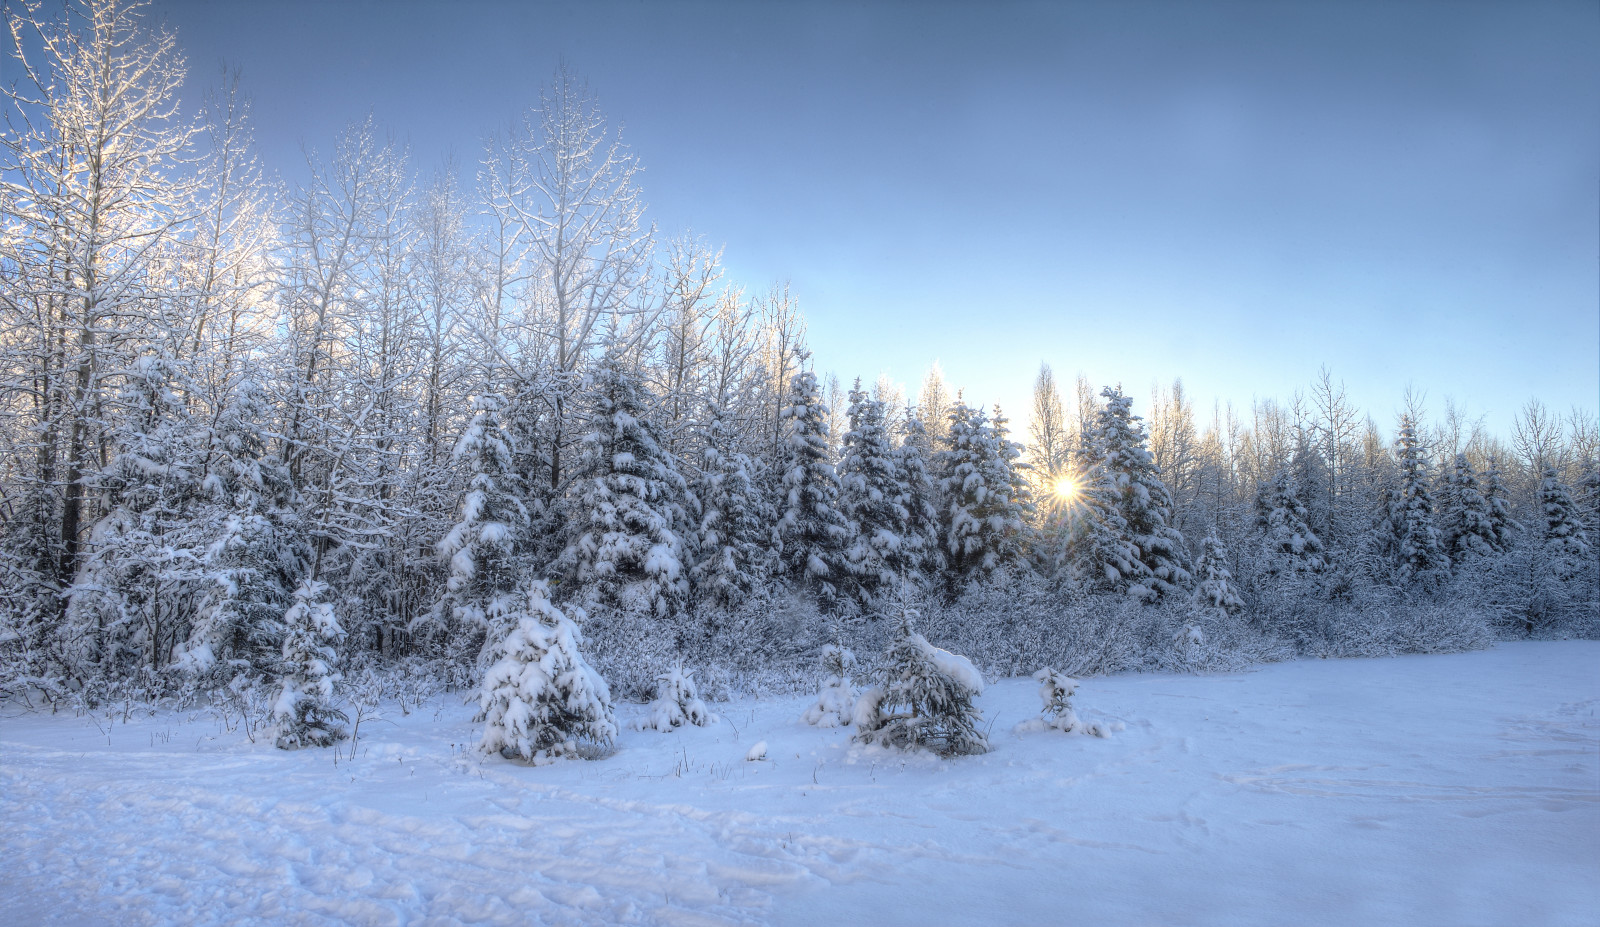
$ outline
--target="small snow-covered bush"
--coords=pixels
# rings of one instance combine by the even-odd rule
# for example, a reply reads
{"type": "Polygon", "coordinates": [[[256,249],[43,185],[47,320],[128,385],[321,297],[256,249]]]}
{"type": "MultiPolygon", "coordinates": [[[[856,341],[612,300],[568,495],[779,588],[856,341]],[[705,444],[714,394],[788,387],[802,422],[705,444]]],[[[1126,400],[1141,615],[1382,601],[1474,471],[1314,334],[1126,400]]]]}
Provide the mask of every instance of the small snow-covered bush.
{"type": "Polygon", "coordinates": [[[672,669],[658,677],[657,698],[648,705],[648,716],[634,722],[633,727],[637,730],[654,730],[668,732],[686,724],[705,726],[717,720],[699,697],[692,672],[684,670],[681,663],[675,663],[672,669]]]}
{"type": "Polygon", "coordinates": [[[822,664],[827,676],[819,693],[818,701],[807,709],[801,718],[807,723],[821,727],[836,727],[850,724],[853,717],[855,694],[848,675],[855,664],[854,654],[847,649],[829,644],[822,649],[822,664]]]}
{"type": "Polygon", "coordinates": [[[501,656],[485,675],[479,703],[486,723],[481,747],[485,751],[537,765],[580,754],[580,741],[599,747],[609,746],[615,739],[617,728],[609,688],[581,654],[582,635],[572,620],[550,602],[548,586],[542,581],[533,581],[526,591],[527,608],[498,649],[501,656]]]}
{"type": "Polygon", "coordinates": [[[1085,734],[1099,737],[1108,737],[1108,729],[1102,725],[1081,721],[1069,701],[1080,682],[1046,666],[1033,674],[1033,678],[1040,682],[1039,694],[1042,705],[1042,714],[1040,718],[1028,720],[1017,726],[1016,732],[1053,729],[1067,733],[1085,734]]]}
{"type": "Polygon", "coordinates": [[[280,729],[275,743],[281,749],[297,749],[310,746],[328,746],[348,736],[340,723],[347,720],[345,715],[331,706],[334,683],[342,677],[337,671],[337,654],[333,645],[345,636],[336,618],[332,604],[322,601],[328,586],[321,581],[307,580],[295,591],[293,604],[284,615],[286,633],[283,645],[283,663],[282,687],[271,716],[280,729]]]}
{"type": "Polygon", "coordinates": [[[903,607],[898,635],[887,654],[882,672],[883,684],[861,694],[856,703],[853,719],[857,729],[855,740],[902,749],[925,748],[945,756],[985,753],[988,749],[986,734],[980,727],[982,716],[972,700],[984,690],[983,678],[967,658],[933,646],[911,626],[915,611],[903,607]]]}

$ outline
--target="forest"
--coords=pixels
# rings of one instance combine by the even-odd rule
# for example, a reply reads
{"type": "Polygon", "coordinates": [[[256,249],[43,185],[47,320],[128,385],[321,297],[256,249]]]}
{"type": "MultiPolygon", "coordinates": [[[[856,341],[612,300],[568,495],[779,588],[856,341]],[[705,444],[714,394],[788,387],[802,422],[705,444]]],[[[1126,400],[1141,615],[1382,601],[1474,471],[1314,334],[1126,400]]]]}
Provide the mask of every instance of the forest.
{"type": "Polygon", "coordinates": [[[552,649],[527,629],[580,634],[589,664],[616,695],[647,699],[659,674],[693,670],[706,697],[815,688],[819,659],[850,649],[871,665],[913,609],[922,635],[994,675],[1226,670],[1282,659],[1463,651],[1508,638],[1600,637],[1600,432],[1593,412],[1526,402],[1508,435],[1491,434],[1455,404],[1429,412],[1421,392],[1396,398],[1401,414],[1355,408],[1335,373],[1308,360],[1306,389],[1284,399],[1199,410],[1178,379],[1144,397],[1040,367],[1021,428],[999,408],[972,407],[934,364],[914,394],[871,371],[827,372],[808,349],[805,315],[786,285],[732,281],[708,240],[660,230],[646,211],[640,161],[576,74],[564,68],[468,161],[423,168],[370,117],[309,146],[291,185],[254,154],[248,90],[237,73],[200,81],[139,3],[87,0],[59,9],[12,3],[5,13],[14,52],[0,158],[0,696],[39,703],[244,697],[284,685],[477,688],[512,648],[552,649]]]}

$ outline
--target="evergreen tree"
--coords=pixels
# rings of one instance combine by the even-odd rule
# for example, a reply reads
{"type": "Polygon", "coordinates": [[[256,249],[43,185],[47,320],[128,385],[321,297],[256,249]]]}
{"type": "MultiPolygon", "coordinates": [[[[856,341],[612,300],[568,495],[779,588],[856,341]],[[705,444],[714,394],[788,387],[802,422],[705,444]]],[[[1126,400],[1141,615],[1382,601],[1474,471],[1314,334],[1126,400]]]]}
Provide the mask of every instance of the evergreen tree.
{"type": "Polygon", "coordinates": [[[1542,472],[1539,500],[1541,515],[1541,538],[1547,553],[1558,566],[1558,572],[1569,573],[1592,557],[1592,549],[1588,535],[1578,517],[1578,510],[1566,485],[1560,480],[1558,471],[1552,466],[1546,466],[1542,472]]]}
{"type": "Polygon", "coordinates": [[[1591,538],[1600,536],[1600,461],[1591,455],[1583,461],[1577,488],[1577,501],[1581,514],[1581,518],[1591,538]]]}
{"type": "Polygon", "coordinates": [[[944,567],[943,549],[939,542],[939,489],[929,469],[931,443],[920,417],[913,408],[907,415],[904,438],[895,450],[896,469],[899,475],[902,494],[899,502],[906,515],[906,527],[902,537],[909,575],[905,578],[916,581],[918,577],[941,572],[944,567]]]}
{"type": "Polygon", "coordinates": [[[855,693],[850,681],[850,672],[856,662],[852,651],[830,643],[822,648],[821,661],[826,675],[816,702],[805,711],[801,719],[808,724],[821,727],[836,727],[848,725],[852,720],[855,701],[855,693]]]}
{"type": "Polygon", "coordinates": [[[1130,592],[1141,599],[1150,592],[1141,582],[1148,574],[1148,569],[1139,558],[1139,550],[1133,541],[1129,526],[1119,507],[1120,492],[1115,474],[1106,467],[1088,439],[1081,441],[1075,455],[1078,459],[1079,485],[1076,502],[1068,523],[1066,555],[1078,580],[1090,588],[1120,592],[1130,592]]]}
{"type": "Polygon", "coordinates": [[[1459,564],[1473,557],[1487,556],[1496,552],[1496,535],[1490,505],[1480,490],[1477,476],[1465,454],[1457,453],[1452,468],[1443,478],[1439,496],[1440,525],[1445,552],[1453,564],[1459,564]]]}
{"type": "Polygon", "coordinates": [[[484,395],[475,401],[473,418],[454,449],[453,461],[470,473],[460,509],[460,520],[437,545],[438,552],[449,562],[448,588],[436,611],[450,614],[458,628],[485,634],[479,660],[484,666],[495,661],[494,647],[508,635],[520,611],[522,597],[519,585],[525,564],[522,556],[529,520],[512,458],[512,448],[499,420],[499,398],[484,395]]]}
{"type": "Polygon", "coordinates": [[[1418,435],[1415,422],[1410,415],[1404,415],[1395,445],[1397,484],[1390,496],[1388,510],[1388,526],[1391,554],[1402,578],[1414,578],[1438,574],[1448,570],[1449,562],[1445,552],[1441,533],[1434,521],[1434,503],[1429,489],[1430,469],[1426,449],[1418,435]]]}
{"type": "Polygon", "coordinates": [[[688,593],[687,551],[678,527],[687,523],[687,485],[670,454],[660,446],[646,412],[643,389],[618,350],[611,350],[603,357],[585,385],[592,411],[575,482],[575,500],[571,511],[573,539],[561,559],[583,600],[662,617],[678,612],[688,593]]]}
{"type": "Polygon", "coordinates": [[[851,523],[852,539],[844,557],[856,591],[864,605],[870,604],[882,589],[893,588],[898,576],[907,572],[914,563],[905,540],[910,518],[903,504],[907,492],[885,424],[885,405],[863,392],[858,379],[849,394],[848,426],[839,470],[841,511],[851,523]]]}
{"type": "Polygon", "coordinates": [[[913,628],[914,610],[902,608],[898,633],[885,658],[881,685],[863,692],[855,704],[856,741],[903,749],[925,748],[946,756],[984,753],[989,749],[980,712],[972,702],[984,689],[983,679],[967,658],[933,647],[913,628]]]}
{"type": "Polygon", "coordinates": [[[1085,438],[1089,486],[1085,495],[1084,532],[1074,543],[1075,558],[1088,565],[1087,575],[1143,600],[1179,594],[1192,583],[1189,557],[1182,535],[1172,524],[1172,502],[1148,448],[1142,420],[1131,413],[1131,400],[1118,389],[1107,388],[1101,392],[1107,403],[1097,412],[1095,427],[1085,438]]]}
{"type": "Polygon", "coordinates": [[[748,456],[733,449],[733,427],[723,406],[713,402],[704,440],[700,474],[695,490],[700,503],[699,537],[696,546],[699,558],[690,572],[698,597],[726,608],[734,608],[746,598],[766,574],[771,515],[753,475],[754,466],[748,456]]]}
{"type": "Polygon", "coordinates": [[[667,672],[657,676],[657,695],[647,708],[647,715],[633,723],[634,729],[668,732],[685,725],[705,726],[715,722],[718,718],[709,711],[699,696],[692,671],[687,672],[679,661],[667,672]]]}
{"type": "Polygon", "coordinates": [[[1511,517],[1508,499],[1509,495],[1496,457],[1490,456],[1484,478],[1483,496],[1486,502],[1491,531],[1489,541],[1493,550],[1498,553],[1508,551],[1514,542],[1514,533],[1522,531],[1522,526],[1511,517]]]}
{"type": "Polygon", "coordinates": [[[782,410],[781,419],[789,423],[786,459],[782,480],[784,498],[777,531],[781,542],[780,556],[784,572],[814,591],[823,602],[831,601],[845,575],[845,554],[851,540],[850,526],[839,506],[840,489],[828,442],[828,408],[823,404],[814,373],[804,369],[792,378],[788,405],[782,410]]]}
{"type": "Polygon", "coordinates": [[[1046,729],[1058,730],[1064,733],[1077,733],[1100,737],[1108,737],[1108,731],[1100,725],[1084,722],[1078,718],[1071,702],[1079,681],[1049,667],[1045,667],[1034,673],[1032,678],[1040,682],[1039,695],[1042,707],[1040,718],[1025,722],[1017,727],[1019,731],[1046,729]]]}
{"type": "Polygon", "coordinates": [[[964,583],[1017,563],[1022,557],[1032,505],[1025,485],[1018,475],[1016,462],[1021,449],[1006,438],[1002,416],[993,425],[981,409],[973,409],[958,400],[950,413],[945,449],[938,457],[944,503],[943,528],[948,566],[958,583],[964,583]]]}
{"type": "Polygon", "coordinates": [[[295,590],[293,604],[282,618],[286,631],[282,648],[283,664],[280,693],[271,712],[279,730],[276,745],[282,749],[296,749],[311,746],[328,746],[348,736],[339,722],[347,720],[345,715],[331,706],[334,684],[341,679],[335,645],[345,636],[331,605],[323,600],[328,590],[326,583],[308,579],[295,590]]]}
{"type": "Polygon", "coordinates": [[[1201,554],[1196,565],[1196,573],[1199,578],[1194,600],[1202,607],[1218,609],[1230,613],[1235,613],[1245,607],[1226,565],[1227,552],[1214,526],[1202,542],[1201,554]]]}
{"type": "Polygon", "coordinates": [[[1324,545],[1308,523],[1309,515],[1301,500],[1295,480],[1288,468],[1279,470],[1272,480],[1261,487],[1257,499],[1257,527],[1263,537],[1265,570],[1270,575],[1321,573],[1329,567],[1324,545]]]}
{"type": "Polygon", "coordinates": [[[580,742],[606,748],[616,739],[617,727],[609,687],[582,656],[582,635],[573,620],[550,602],[548,584],[536,579],[526,588],[526,605],[513,615],[515,622],[509,636],[495,649],[503,656],[484,674],[479,707],[485,723],[482,750],[537,765],[579,755],[580,742]]]}

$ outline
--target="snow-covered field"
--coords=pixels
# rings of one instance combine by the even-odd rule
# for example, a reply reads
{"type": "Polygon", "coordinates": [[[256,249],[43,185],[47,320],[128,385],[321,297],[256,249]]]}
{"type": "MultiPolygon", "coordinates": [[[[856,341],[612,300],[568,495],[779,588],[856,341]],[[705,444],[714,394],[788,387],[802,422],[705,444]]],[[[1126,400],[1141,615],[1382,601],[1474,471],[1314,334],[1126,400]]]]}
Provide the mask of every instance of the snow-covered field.
{"type": "MultiPolygon", "coordinates": [[[[1038,710],[1032,680],[999,681],[979,701],[993,725],[990,755],[946,761],[851,746],[848,731],[802,725],[803,698],[717,704],[720,724],[671,734],[624,731],[614,757],[528,769],[463,749],[478,738],[458,694],[363,727],[354,760],[321,749],[288,754],[203,717],[171,714],[127,722],[5,712],[0,729],[0,920],[7,924],[343,923],[978,924],[1593,924],[1600,908],[1600,642],[1519,643],[1464,655],[1278,664],[1241,676],[1090,679],[1075,699],[1083,718],[1126,725],[1109,739],[1011,730],[1038,710]],[[768,759],[747,763],[747,751],[764,739],[768,759]]],[[[621,706],[623,725],[643,707],[621,706]]]]}

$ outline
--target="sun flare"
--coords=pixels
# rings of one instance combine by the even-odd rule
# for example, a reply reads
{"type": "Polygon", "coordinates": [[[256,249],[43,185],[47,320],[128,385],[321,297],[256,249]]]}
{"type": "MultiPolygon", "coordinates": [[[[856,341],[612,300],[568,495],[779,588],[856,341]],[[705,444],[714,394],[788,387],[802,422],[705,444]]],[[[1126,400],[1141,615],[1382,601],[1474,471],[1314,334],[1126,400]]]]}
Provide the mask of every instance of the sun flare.
{"type": "Polygon", "coordinates": [[[1054,496],[1059,500],[1065,502],[1071,501],[1076,495],[1079,487],[1071,476],[1062,476],[1056,480],[1053,489],[1054,496]]]}

